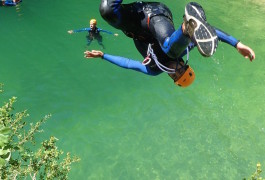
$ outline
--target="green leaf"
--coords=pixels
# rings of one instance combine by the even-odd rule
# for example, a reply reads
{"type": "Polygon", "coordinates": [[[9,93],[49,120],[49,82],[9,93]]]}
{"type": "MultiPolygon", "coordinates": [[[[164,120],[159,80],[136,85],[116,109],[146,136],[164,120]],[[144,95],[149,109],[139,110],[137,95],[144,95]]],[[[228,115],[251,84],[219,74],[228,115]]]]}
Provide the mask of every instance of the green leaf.
{"type": "Polygon", "coordinates": [[[6,161],[4,159],[0,158],[0,167],[4,166],[6,163],[6,161]]]}
{"type": "Polygon", "coordinates": [[[10,134],[11,130],[11,129],[7,127],[3,127],[1,128],[0,126],[0,134],[6,134],[4,135],[10,134]]]}
{"type": "Polygon", "coordinates": [[[0,134],[0,147],[1,147],[8,143],[8,136],[6,135],[0,134]]]}
{"type": "Polygon", "coordinates": [[[10,151],[9,149],[5,150],[0,149],[0,156],[8,154],[10,151]]]}

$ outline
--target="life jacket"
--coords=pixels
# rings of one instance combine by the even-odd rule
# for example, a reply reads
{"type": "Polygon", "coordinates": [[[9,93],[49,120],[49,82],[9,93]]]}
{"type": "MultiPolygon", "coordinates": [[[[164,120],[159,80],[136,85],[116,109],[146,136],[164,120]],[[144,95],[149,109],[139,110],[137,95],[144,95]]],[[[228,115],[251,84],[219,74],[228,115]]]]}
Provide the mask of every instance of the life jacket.
{"type": "Polygon", "coordinates": [[[98,28],[96,26],[94,30],[92,30],[92,29],[88,31],[90,39],[91,38],[92,39],[96,38],[100,36],[100,32],[98,28]]]}

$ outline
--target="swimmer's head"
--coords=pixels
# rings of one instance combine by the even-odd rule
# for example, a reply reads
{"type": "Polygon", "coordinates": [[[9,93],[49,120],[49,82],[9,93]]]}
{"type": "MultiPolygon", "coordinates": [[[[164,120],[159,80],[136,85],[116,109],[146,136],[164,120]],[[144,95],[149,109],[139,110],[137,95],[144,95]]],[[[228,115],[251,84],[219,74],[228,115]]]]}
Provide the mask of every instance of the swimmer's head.
{"type": "Polygon", "coordinates": [[[97,23],[96,19],[91,19],[90,22],[90,24],[92,24],[96,25],[97,23]]]}
{"type": "Polygon", "coordinates": [[[93,29],[96,27],[97,23],[96,19],[91,19],[90,22],[90,28],[93,29]]]}
{"type": "Polygon", "coordinates": [[[177,64],[176,62],[170,62],[169,67],[172,68],[176,69],[176,73],[172,74],[168,74],[174,81],[175,84],[181,87],[186,87],[192,84],[195,78],[195,74],[193,70],[190,66],[185,64],[182,59],[182,61],[181,62],[177,64]],[[175,66],[178,65],[178,67],[175,66]]]}

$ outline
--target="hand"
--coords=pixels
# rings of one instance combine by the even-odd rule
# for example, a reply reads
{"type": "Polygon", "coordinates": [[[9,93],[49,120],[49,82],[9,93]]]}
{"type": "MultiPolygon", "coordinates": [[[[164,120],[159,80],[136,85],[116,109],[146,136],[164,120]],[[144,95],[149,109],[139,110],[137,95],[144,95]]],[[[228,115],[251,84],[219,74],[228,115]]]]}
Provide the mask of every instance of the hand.
{"type": "Polygon", "coordinates": [[[239,53],[242,54],[245,58],[249,58],[251,62],[252,61],[255,59],[255,54],[253,50],[249,47],[240,42],[239,42],[236,47],[239,53]]]}
{"type": "Polygon", "coordinates": [[[116,34],[115,32],[114,36],[118,36],[117,32],[116,34]]]}
{"type": "Polygon", "coordinates": [[[73,33],[73,30],[69,30],[68,33],[71,34],[73,33]]]}
{"type": "Polygon", "coordinates": [[[86,51],[84,52],[85,56],[83,57],[88,58],[94,58],[103,57],[103,55],[104,53],[100,51],[96,50],[91,50],[93,51],[86,51]]]}

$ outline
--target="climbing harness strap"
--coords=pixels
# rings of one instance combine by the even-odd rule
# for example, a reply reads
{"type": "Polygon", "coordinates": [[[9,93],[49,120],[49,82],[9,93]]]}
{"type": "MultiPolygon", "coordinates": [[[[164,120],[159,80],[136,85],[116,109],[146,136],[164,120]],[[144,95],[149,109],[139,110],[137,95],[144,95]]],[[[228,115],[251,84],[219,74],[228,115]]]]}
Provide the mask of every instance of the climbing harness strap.
{"type": "MultiPolygon", "coordinates": [[[[177,73],[175,72],[180,69],[177,69],[178,66],[178,65],[177,63],[176,69],[169,68],[165,66],[158,61],[157,57],[154,52],[151,46],[153,45],[149,44],[148,47],[147,53],[147,57],[144,59],[143,63],[144,65],[148,65],[151,61],[150,55],[154,61],[159,69],[164,72],[169,73],[167,74],[172,74],[177,73]]],[[[187,59],[183,67],[185,67],[187,65],[189,58],[189,51],[188,47],[186,48],[187,54],[187,59]]]]}

